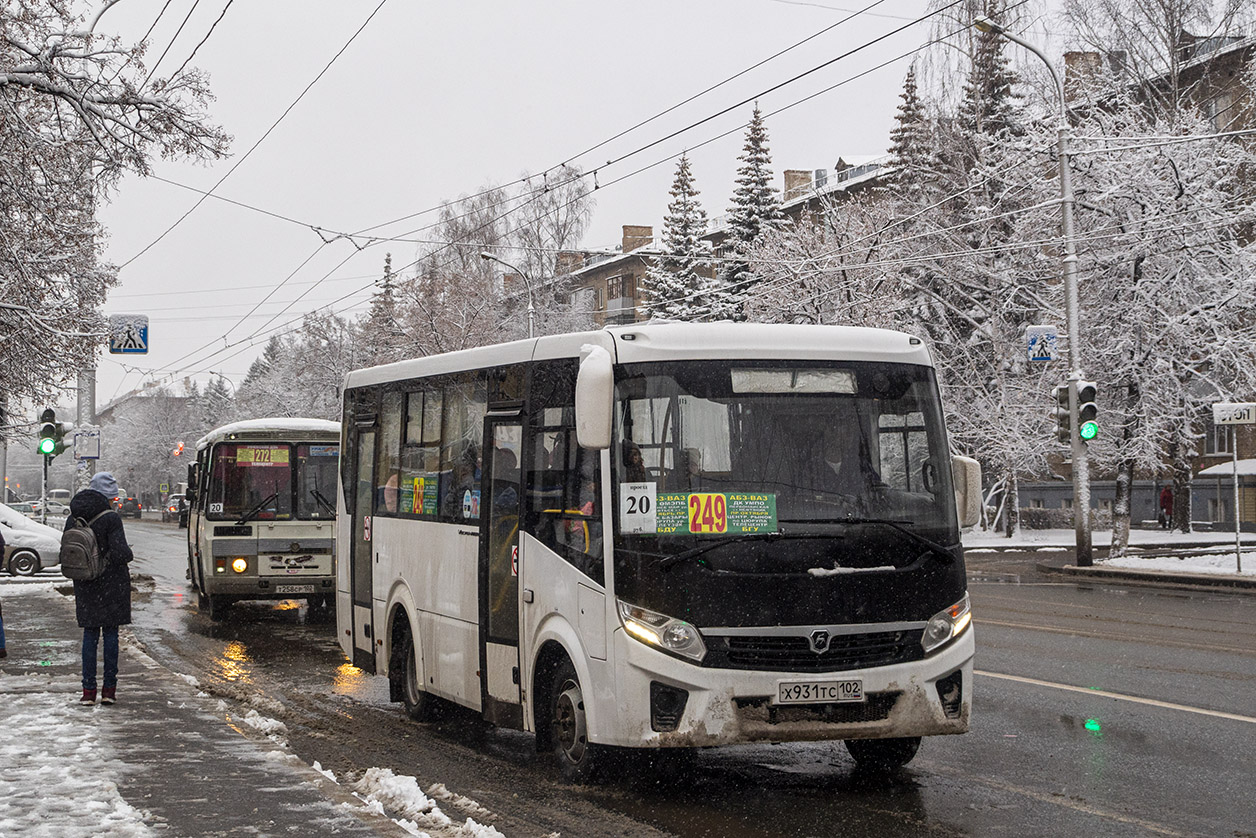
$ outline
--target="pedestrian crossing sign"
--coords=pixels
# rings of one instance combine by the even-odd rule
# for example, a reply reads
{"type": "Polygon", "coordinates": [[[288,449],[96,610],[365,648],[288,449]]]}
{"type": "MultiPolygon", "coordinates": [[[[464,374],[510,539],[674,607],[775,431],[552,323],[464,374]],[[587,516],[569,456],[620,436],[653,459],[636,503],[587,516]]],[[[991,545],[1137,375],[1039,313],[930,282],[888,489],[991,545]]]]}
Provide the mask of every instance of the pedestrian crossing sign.
{"type": "Polygon", "coordinates": [[[109,350],[111,354],[148,354],[148,315],[120,314],[109,316],[110,331],[110,345],[109,350]]]}

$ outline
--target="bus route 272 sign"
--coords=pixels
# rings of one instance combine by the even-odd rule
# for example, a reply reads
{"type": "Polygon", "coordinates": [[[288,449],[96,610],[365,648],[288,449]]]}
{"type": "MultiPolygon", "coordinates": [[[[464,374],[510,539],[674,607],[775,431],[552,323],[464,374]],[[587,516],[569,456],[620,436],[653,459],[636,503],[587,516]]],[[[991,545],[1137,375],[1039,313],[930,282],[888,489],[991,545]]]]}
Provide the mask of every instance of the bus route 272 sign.
{"type": "Polygon", "coordinates": [[[109,316],[109,327],[110,339],[109,350],[111,354],[148,354],[148,315],[122,314],[109,316]]]}

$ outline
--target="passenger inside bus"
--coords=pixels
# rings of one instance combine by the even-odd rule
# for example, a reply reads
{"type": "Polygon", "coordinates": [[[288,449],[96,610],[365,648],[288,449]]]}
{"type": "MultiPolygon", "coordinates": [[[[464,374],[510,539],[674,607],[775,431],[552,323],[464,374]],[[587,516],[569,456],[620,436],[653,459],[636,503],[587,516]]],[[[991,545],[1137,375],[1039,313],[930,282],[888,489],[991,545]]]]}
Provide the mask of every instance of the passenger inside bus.
{"type": "Polygon", "coordinates": [[[626,482],[633,483],[644,482],[648,480],[648,476],[640,448],[632,440],[624,440],[622,444],[622,452],[626,482]]]}
{"type": "Polygon", "coordinates": [[[467,444],[453,464],[452,474],[447,478],[448,482],[442,494],[441,513],[445,518],[478,518],[479,473],[479,455],[475,444],[467,444]]]}

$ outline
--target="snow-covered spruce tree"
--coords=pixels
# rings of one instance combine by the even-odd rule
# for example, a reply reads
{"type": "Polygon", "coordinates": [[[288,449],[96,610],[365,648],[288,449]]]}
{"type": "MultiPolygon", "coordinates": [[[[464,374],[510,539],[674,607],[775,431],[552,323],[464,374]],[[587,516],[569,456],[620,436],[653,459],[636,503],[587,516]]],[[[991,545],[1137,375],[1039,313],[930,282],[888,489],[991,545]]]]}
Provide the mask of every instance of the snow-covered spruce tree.
{"type": "Polygon", "coordinates": [[[766,127],[757,103],[747,130],[734,189],[727,215],[728,234],[722,249],[727,257],[719,274],[719,282],[715,282],[708,316],[712,319],[744,319],[742,299],[752,288],[756,279],[749,261],[745,258],[761,234],[784,227],[786,222],[781,210],[777,191],[772,184],[771,158],[766,127]]]}
{"type": "Polygon", "coordinates": [[[0,310],[0,394],[9,394],[11,406],[23,399],[51,400],[61,386],[89,361],[104,336],[98,311],[116,278],[116,270],[99,262],[103,233],[96,221],[96,206],[124,173],[148,174],[152,156],[206,159],[225,154],[229,137],[207,122],[203,106],[211,98],[205,75],[194,68],[180,69],[173,77],[148,79],[143,60],[146,43],[127,45],[93,30],[101,15],[113,3],[102,0],[96,13],[82,15],[84,4],[10,0],[0,14],[0,207],[0,299],[12,307],[0,310]]]}
{"type": "MultiPolygon", "coordinates": [[[[1015,89],[1019,81],[1006,54],[1007,40],[1001,33],[977,31],[969,76],[965,83],[957,116],[960,126],[970,134],[994,136],[1016,134],[1020,129],[1019,95],[1015,89]]],[[[986,0],[983,15],[1001,25],[1006,25],[1007,0],[986,0]]]]}
{"type": "Polygon", "coordinates": [[[395,282],[390,253],[385,255],[384,271],[376,290],[372,295],[370,308],[361,324],[363,342],[368,351],[368,365],[377,365],[399,360],[404,356],[401,348],[405,341],[405,337],[397,321],[397,306],[395,294],[395,282]]]}
{"type": "Polygon", "coordinates": [[[714,281],[712,277],[711,245],[703,239],[707,228],[707,215],[697,198],[698,194],[687,155],[682,154],[678,163],[663,227],[661,254],[648,269],[642,293],[645,311],[649,316],[682,320],[696,319],[708,311],[710,288],[714,281]]]}
{"type": "Polygon", "coordinates": [[[937,160],[933,126],[926,113],[925,106],[919,94],[914,64],[908,71],[900,97],[901,101],[895,116],[895,126],[890,133],[890,141],[887,183],[890,189],[911,201],[918,201],[927,187],[936,177],[937,160]]]}

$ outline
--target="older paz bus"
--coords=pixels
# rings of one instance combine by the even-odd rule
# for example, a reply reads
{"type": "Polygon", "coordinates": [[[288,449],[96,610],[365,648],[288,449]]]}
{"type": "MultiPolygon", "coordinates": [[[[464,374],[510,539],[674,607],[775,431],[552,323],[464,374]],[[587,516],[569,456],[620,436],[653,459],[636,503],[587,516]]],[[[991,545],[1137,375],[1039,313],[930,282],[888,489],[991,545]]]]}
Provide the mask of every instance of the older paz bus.
{"type": "Polygon", "coordinates": [[[568,778],[587,778],[605,760],[608,748],[681,748],[761,741],[841,739],[858,763],[886,768],[910,761],[924,735],[963,733],[969,726],[974,645],[957,516],[974,519],[981,481],[976,461],[950,457],[931,358],[919,339],[898,332],[836,327],[738,324],[642,324],[491,346],[352,372],[345,383],[341,472],[337,630],[346,655],[368,672],[388,675],[391,694],[416,719],[428,715],[435,696],[477,710],[490,722],[535,732],[539,749],[552,750],[568,778]]]}
{"type": "Polygon", "coordinates": [[[225,619],[232,603],[240,600],[305,599],[313,606],[330,607],[334,595],[335,557],[335,489],[341,427],[336,422],[301,418],[269,418],[237,422],[213,430],[197,442],[196,460],[189,468],[188,577],[199,596],[199,605],[215,620],[225,619]]]}

